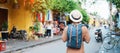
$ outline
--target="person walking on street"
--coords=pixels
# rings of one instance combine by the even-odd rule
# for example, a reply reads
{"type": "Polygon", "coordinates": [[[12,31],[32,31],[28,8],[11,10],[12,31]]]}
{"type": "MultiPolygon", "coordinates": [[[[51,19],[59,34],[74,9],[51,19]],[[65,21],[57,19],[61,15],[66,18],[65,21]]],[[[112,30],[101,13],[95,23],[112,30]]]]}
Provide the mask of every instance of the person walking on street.
{"type": "Polygon", "coordinates": [[[53,29],[53,25],[51,20],[49,20],[48,22],[47,20],[46,27],[47,31],[46,29],[47,37],[45,38],[51,37],[52,38],[53,37],[52,30],[53,29]]]}
{"type": "Polygon", "coordinates": [[[83,17],[82,16],[81,12],[78,10],[74,10],[70,13],[69,17],[70,15],[70,21],[71,19],[72,23],[65,27],[63,32],[62,37],[63,42],[68,42],[66,43],[67,47],[66,53],[84,53],[84,43],[82,42],[86,41],[84,42],[89,43],[90,39],[89,33],[87,27],[82,24],[81,23],[83,17]]]}

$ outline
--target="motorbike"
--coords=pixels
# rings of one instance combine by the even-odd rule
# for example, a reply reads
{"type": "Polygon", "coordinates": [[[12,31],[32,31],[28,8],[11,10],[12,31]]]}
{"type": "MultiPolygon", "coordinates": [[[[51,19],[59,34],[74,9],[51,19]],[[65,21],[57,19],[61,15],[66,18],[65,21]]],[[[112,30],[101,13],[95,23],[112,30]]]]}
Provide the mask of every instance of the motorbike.
{"type": "Polygon", "coordinates": [[[102,38],[102,33],[101,29],[96,29],[95,34],[95,38],[97,42],[102,42],[103,41],[102,38]]]}
{"type": "Polygon", "coordinates": [[[19,35],[18,39],[21,39],[26,40],[27,32],[24,30],[20,30],[18,31],[19,35]]]}
{"type": "Polygon", "coordinates": [[[28,32],[24,30],[20,30],[15,32],[13,31],[11,31],[10,34],[10,39],[19,39],[26,40],[27,33],[28,32]]]}

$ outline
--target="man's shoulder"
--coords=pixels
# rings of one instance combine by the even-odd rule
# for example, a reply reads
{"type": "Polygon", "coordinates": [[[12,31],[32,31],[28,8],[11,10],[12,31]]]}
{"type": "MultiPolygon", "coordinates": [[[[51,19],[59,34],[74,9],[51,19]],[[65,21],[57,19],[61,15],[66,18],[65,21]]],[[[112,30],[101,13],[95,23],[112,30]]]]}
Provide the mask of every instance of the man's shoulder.
{"type": "Polygon", "coordinates": [[[84,25],[82,27],[83,30],[88,28],[84,25]]]}

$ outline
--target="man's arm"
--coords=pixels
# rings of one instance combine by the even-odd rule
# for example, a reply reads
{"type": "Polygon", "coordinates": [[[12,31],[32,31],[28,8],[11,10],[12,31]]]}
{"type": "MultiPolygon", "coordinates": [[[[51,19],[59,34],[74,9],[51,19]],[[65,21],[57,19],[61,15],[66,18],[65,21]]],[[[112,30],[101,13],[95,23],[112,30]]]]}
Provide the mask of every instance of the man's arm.
{"type": "Polygon", "coordinates": [[[86,26],[83,26],[82,28],[82,32],[83,36],[82,34],[83,38],[83,42],[84,41],[87,43],[91,42],[90,41],[90,37],[89,32],[86,26]]]}
{"type": "Polygon", "coordinates": [[[69,26],[65,27],[63,32],[62,37],[63,42],[66,42],[67,40],[67,29],[68,27],[69,26]]]}

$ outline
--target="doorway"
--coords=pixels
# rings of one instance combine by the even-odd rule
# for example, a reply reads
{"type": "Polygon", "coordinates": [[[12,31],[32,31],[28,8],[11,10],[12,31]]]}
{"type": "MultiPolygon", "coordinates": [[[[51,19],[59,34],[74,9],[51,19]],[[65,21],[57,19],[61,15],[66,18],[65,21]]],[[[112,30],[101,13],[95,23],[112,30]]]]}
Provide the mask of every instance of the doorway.
{"type": "Polygon", "coordinates": [[[8,23],[8,9],[4,9],[0,8],[0,31],[2,31],[2,26],[4,23],[8,23]]]}

